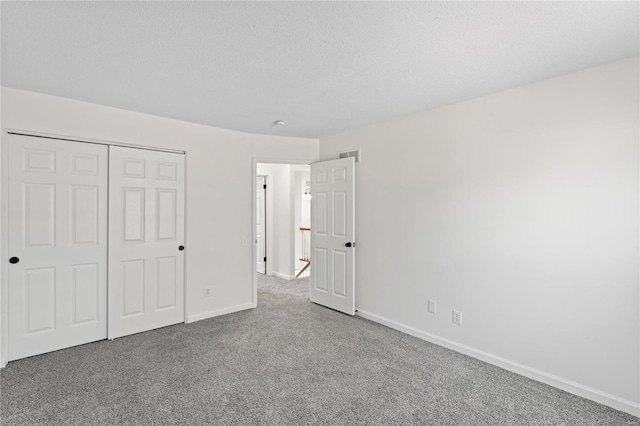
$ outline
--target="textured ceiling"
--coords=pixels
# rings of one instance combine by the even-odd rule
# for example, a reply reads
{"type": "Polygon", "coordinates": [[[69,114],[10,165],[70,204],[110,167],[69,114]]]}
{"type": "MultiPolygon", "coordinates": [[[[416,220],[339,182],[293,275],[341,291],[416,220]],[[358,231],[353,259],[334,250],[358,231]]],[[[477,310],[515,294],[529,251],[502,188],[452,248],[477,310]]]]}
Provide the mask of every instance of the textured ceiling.
{"type": "Polygon", "coordinates": [[[639,2],[630,2],[252,2],[5,2],[1,3],[2,85],[199,123],[256,133],[315,137],[443,105],[639,54],[639,2]],[[276,118],[287,121],[285,126],[271,125],[276,118]]]}

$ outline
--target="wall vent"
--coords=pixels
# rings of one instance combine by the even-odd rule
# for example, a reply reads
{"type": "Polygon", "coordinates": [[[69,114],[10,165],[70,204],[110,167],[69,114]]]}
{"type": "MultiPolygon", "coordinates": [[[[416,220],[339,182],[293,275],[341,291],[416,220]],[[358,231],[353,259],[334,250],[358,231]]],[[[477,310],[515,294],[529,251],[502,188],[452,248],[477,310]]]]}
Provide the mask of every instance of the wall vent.
{"type": "Polygon", "coordinates": [[[361,149],[355,149],[353,150],[346,151],[344,152],[340,152],[338,153],[338,157],[339,159],[351,157],[354,157],[355,164],[360,162],[361,154],[361,149]]]}

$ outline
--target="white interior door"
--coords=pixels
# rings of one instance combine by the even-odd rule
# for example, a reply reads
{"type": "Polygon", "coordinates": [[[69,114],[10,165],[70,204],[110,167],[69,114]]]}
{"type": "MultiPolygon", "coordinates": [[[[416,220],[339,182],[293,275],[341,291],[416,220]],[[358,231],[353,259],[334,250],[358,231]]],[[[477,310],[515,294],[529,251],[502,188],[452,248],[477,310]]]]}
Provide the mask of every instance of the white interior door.
{"type": "Polygon", "coordinates": [[[256,246],[257,272],[264,274],[266,273],[266,176],[257,176],[256,187],[256,246]]]}
{"type": "Polygon", "coordinates": [[[355,315],[355,240],[355,211],[354,207],[355,191],[355,160],[351,157],[311,164],[311,267],[313,272],[310,287],[310,297],[311,301],[350,315],[355,315]]]}
{"type": "Polygon", "coordinates": [[[109,339],[183,322],[184,316],[184,155],[124,147],[110,147],[109,213],[109,339]]]}
{"type": "Polygon", "coordinates": [[[8,139],[9,181],[8,248],[11,259],[8,264],[9,275],[9,361],[107,338],[107,213],[108,155],[107,146],[9,134],[8,139]]]}

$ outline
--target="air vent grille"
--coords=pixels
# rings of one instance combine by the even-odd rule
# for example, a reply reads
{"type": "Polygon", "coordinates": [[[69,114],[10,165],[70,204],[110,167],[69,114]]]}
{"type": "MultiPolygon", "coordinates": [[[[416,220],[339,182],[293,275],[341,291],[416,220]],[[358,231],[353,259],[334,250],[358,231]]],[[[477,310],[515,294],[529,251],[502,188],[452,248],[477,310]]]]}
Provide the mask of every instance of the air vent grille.
{"type": "Polygon", "coordinates": [[[354,157],[355,164],[360,162],[361,153],[361,149],[354,149],[356,150],[352,150],[338,153],[338,158],[341,159],[343,158],[354,157]]]}

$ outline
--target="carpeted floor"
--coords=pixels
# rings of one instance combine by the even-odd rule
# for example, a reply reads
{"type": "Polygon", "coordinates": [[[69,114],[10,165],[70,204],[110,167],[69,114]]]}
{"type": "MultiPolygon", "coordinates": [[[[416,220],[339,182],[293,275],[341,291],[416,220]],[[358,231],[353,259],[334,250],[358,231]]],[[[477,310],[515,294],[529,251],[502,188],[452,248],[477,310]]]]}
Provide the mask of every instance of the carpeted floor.
{"type": "Polygon", "coordinates": [[[3,426],[23,424],[70,425],[116,424],[151,425],[347,424],[412,425],[640,425],[639,419],[357,317],[353,318],[308,302],[308,280],[288,281],[260,275],[258,308],[186,325],[182,324],[115,340],[94,343],[9,363],[0,374],[0,422],[3,426]]]}

